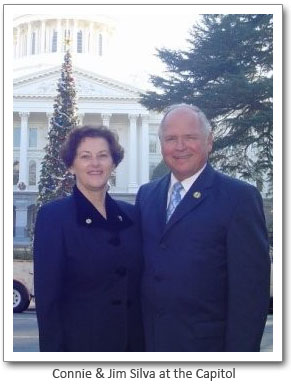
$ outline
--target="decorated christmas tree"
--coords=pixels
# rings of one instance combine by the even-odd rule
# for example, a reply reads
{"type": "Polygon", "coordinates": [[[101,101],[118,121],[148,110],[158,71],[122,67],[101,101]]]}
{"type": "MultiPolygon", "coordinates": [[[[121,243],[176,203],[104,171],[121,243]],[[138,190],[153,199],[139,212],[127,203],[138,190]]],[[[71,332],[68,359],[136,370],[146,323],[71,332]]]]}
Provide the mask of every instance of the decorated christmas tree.
{"type": "Polygon", "coordinates": [[[76,91],[74,79],[72,73],[72,60],[69,48],[65,54],[61,70],[61,76],[58,81],[57,90],[57,96],[55,99],[53,116],[50,121],[48,136],[48,143],[45,148],[45,155],[42,161],[40,179],[38,189],[37,208],[49,201],[69,195],[74,184],[74,178],[67,170],[60,157],[60,149],[69,131],[78,125],[78,121],[76,101],[76,91]]]}

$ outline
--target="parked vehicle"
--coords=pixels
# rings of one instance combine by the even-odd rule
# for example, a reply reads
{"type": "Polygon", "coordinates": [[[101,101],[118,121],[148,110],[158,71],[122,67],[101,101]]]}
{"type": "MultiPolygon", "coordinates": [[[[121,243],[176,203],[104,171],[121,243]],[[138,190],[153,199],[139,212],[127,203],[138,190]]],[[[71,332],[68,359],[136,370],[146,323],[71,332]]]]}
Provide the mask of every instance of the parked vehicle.
{"type": "Polygon", "coordinates": [[[34,295],[33,278],[33,264],[32,260],[20,260],[14,259],[13,268],[13,312],[19,313],[25,311],[29,307],[31,300],[34,295]]]}

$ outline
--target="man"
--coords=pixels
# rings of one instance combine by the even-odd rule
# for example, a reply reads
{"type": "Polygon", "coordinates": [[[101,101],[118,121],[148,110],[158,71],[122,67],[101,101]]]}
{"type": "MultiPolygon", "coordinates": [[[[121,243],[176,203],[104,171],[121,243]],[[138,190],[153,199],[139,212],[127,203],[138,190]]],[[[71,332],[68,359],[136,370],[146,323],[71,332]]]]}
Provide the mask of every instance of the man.
{"type": "Polygon", "coordinates": [[[196,352],[201,351],[259,351],[267,314],[269,301],[269,278],[270,262],[268,252],[268,242],[261,196],[255,187],[217,172],[207,162],[208,156],[212,149],[213,140],[209,123],[204,114],[196,107],[183,104],[170,107],[162,120],[159,133],[163,158],[171,171],[167,176],[142,186],[138,192],[136,204],[139,212],[143,237],[145,265],[142,288],[144,323],[146,342],[146,351],[196,352]]]}

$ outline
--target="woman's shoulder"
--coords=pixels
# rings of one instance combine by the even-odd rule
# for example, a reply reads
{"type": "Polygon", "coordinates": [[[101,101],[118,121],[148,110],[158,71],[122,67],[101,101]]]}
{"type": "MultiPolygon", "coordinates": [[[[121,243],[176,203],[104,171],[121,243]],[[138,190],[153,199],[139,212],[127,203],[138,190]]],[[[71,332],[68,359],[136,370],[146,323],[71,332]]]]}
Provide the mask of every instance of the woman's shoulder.
{"type": "Polygon", "coordinates": [[[66,215],[70,209],[73,205],[73,200],[71,195],[67,197],[51,201],[46,203],[41,206],[38,212],[38,216],[44,215],[47,216],[49,215],[52,216],[54,215],[58,217],[62,216],[65,212],[66,215]]]}

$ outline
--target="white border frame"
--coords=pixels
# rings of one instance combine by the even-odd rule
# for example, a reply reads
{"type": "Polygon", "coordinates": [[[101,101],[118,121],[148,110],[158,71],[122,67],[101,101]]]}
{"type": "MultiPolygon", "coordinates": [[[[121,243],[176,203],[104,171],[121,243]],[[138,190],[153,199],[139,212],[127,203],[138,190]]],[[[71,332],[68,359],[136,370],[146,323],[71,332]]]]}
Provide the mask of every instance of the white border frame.
{"type": "Polygon", "coordinates": [[[12,231],[13,215],[12,152],[13,148],[12,135],[13,114],[13,76],[11,62],[13,55],[13,35],[11,31],[13,23],[13,14],[16,12],[44,14],[49,13],[54,14],[56,7],[66,8],[71,12],[74,6],[79,14],[89,14],[94,6],[98,14],[110,14],[113,6],[105,5],[18,5],[6,4],[4,10],[4,47],[5,51],[4,62],[4,180],[5,191],[4,196],[4,297],[4,361],[83,361],[103,361],[177,361],[181,362],[190,361],[247,361],[282,361],[282,355],[282,5],[270,5],[266,4],[258,5],[243,4],[239,5],[193,5],[117,5],[113,7],[120,7],[118,11],[126,13],[149,15],[153,10],[165,15],[165,7],[169,7],[169,12],[176,12],[178,7],[188,13],[190,8],[197,13],[225,13],[229,14],[248,13],[272,13],[274,17],[274,94],[273,116],[274,120],[274,144],[273,148],[274,156],[274,201],[273,217],[274,223],[274,257],[276,257],[274,264],[274,298],[275,302],[273,320],[273,352],[250,353],[179,353],[173,352],[163,353],[47,353],[13,352],[13,314],[11,306],[11,282],[13,275],[13,240],[12,231]]]}

